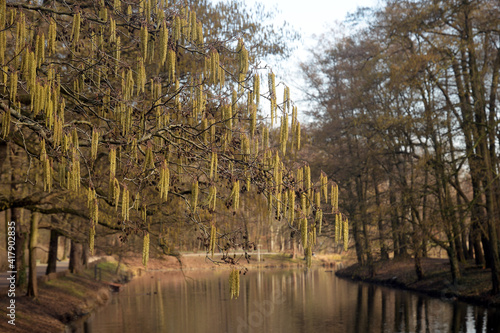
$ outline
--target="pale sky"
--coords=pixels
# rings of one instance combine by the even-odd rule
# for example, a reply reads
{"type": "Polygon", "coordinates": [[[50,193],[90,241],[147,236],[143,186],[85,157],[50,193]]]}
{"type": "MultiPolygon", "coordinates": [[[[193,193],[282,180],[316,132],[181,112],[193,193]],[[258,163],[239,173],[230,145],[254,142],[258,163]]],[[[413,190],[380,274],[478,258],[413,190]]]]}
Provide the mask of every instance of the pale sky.
{"type": "MultiPolygon", "coordinates": [[[[281,0],[243,0],[250,8],[255,2],[263,3],[268,11],[277,8],[280,12],[276,18],[276,22],[279,27],[285,21],[301,32],[302,40],[298,43],[293,55],[286,63],[274,64],[271,61],[267,63],[274,71],[276,68],[277,79],[282,80],[290,89],[291,98],[298,107],[299,111],[299,117],[303,120],[307,120],[300,113],[310,107],[306,102],[302,101],[304,98],[299,88],[304,85],[299,69],[299,63],[308,60],[308,50],[316,44],[314,35],[320,36],[322,34],[327,32],[330,28],[338,26],[338,23],[343,21],[348,13],[353,13],[360,7],[374,7],[380,2],[378,0],[281,0]]],[[[278,96],[281,96],[282,87],[278,87],[278,96]]],[[[216,1],[225,1],[223,0],[213,0],[216,1]]]]}
{"type": "MultiPolygon", "coordinates": [[[[283,66],[287,69],[286,76],[283,78],[291,90],[291,96],[299,107],[299,112],[303,109],[308,107],[305,103],[300,101],[303,98],[297,86],[302,85],[299,70],[299,62],[304,61],[308,58],[308,49],[316,44],[314,35],[318,36],[324,33],[345,19],[347,14],[355,12],[360,7],[375,7],[380,2],[377,0],[301,0],[267,0],[263,1],[255,0],[244,0],[250,7],[252,3],[259,2],[264,3],[267,9],[279,8],[280,13],[277,18],[279,23],[286,21],[302,33],[302,40],[298,45],[293,57],[283,66]]],[[[277,67],[270,63],[270,67],[277,67]]]]}

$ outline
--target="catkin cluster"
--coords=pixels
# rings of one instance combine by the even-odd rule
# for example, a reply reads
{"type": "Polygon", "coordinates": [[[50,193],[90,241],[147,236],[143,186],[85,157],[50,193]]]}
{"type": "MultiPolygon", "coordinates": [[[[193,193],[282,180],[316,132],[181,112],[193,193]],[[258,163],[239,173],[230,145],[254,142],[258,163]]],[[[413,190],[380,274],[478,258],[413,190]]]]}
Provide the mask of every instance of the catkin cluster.
{"type": "Polygon", "coordinates": [[[211,185],[209,188],[209,194],[206,200],[206,201],[205,205],[209,207],[207,208],[211,211],[215,211],[216,210],[217,194],[217,189],[215,185],[211,185]]]}
{"type": "Polygon", "coordinates": [[[237,210],[239,209],[240,201],[240,185],[239,180],[236,180],[233,184],[232,190],[231,192],[228,200],[232,200],[232,205],[235,210],[237,210]]]}
{"type": "Polygon", "coordinates": [[[239,75],[238,79],[239,83],[244,81],[249,68],[249,57],[248,50],[246,49],[242,39],[240,38],[238,41],[237,49],[236,51],[238,55],[238,62],[239,66],[238,71],[238,75],[239,75]]]}
{"type": "Polygon", "coordinates": [[[170,183],[170,172],[166,161],[164,160],[161,165],[160,172],[160,179],[159,183],[160,197],[161,198],[165,201],[167,201],[167,199],[170,183]]]}
{"type": "Polygon", "coordinates": [[[321,192],[325,201],[325,203],[328,202],[328,178],[326,174],[322,171],[321,172],[320,176],[321,192]]]}
{"type": "Polygon", "coordinates": [[[212,224],[211,228],[210,237],[209,251],[212,257],[213,257],[216,247],[217,234],[217,230],[215,224],[212,224]]]}
{"type": "Polygon", "coordinates": [[[44,191],[51,192],[52,184],[52,170],[51,161],[46,152],[46,146],[45,139],[41,139],[40,150],[40,161],[43,171],[43,177],[44,191]]]}
{"type": "Polygon", "coordinates": [[[338,212],[338,187],[335,183],[335,185],[332,184],[331,189],[331,199],[332,213],[334,213],[338,212]]]}
{"type": "Polygon", "coordinates": [[[149,254],[150,240],[150,236],[149,232],[147,232],[144,234],[143,241],[143,251],[142,262],[145,267],[146,267],[149,259],[149,254]]]}
{"type": "Polygon", "coordinates": [[[240,274],[239,270],[235,269],[232,269],[230,273],[229,278],[229,282],[231,299],[235,298],[236,300],[239,296],[240,284],[240,274]]]}
{"type": "Polygon", "coordinates": [[[194,214],[196,212],[198,204],[199,188],[198,180],[193,183],[192,190],[192,197],[191,208],[194,214]]]}
{"type": "Polygon", "coordinates": [[[129,219],[129,208],[130,210],[129,201],[129,192],[127,188],[125,186],[122,192],[122,220],[124,221],[128,221],[129,219]]]}

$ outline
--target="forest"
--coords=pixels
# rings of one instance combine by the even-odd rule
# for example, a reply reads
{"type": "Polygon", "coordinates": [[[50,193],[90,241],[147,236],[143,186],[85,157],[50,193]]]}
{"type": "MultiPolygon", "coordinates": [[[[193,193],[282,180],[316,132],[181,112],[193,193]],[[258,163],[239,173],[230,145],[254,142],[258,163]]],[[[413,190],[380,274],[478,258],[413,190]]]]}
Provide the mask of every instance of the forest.
{"type": "Polygon", "coordinates": [[[424,1],[388,1],[379,9],[361,10],[348,20],[353,34],[335,31],[321,37],[308,62],[302,64],[308,96],[315,106],[311,114],[315,122],[308,129],[311,141],[307,148],[311,170],[322,170],[340,185],[340,205],[352,222],[353,245],[359,263],[370,267],[377,258],[414,258],[418,279],[425,277],[419,262],[434,248],[442,249],[448,255],[454,284],[459,282],[462,274],[460,264],[472,259],[479,266],[491,268],[492,293],[498,294],[500,286],[499,238],[500,234],[500,190],[498,146],[500,139],[498,99],[500,59],[500,8],[495,1],[424,1]]]}
{"type": "Polygon", "coordinates": [[[37,297],[37,278],[22,272],[36,271],[36,250],[42,232],[48,236],[48,270],[56,269],[58,237],[69,243],[70,271],[78,272],[92,254],[142,253],[144,267],[149,257],[161,254],[178,256],[180,251],[203,251],[210,261],[214,253],[224,253],[220,262],[242,269],[229,253],[242,250],[247,258],[260,247],[305,257],[309,263],[314,252],[333,252],[354,256],[358,262],[371,268],[376,260],[394,258],[413,258],[419,279],[426,275],[419,262],[438,247],[448,254],[454,284],[461,280],[461,263],[473,260],[476,265],[491,269],[491,293],[500,293],[500,212],[498,79],[500,68],[500,9],[496,1],[443,0],[387,1],[377,8],[360,10],[344,23],[347,27],[321,36],[309,59],[300,65],[311,110],[298,110],[287,84],[260,58],[286,59],[293,50],[291,44],[300,37],[290,27],[266,23],[272,14],[260,6],[250,8],[237,1],[214,4],[208,1],[129,0],[49,1],[28,2],[0,0],[0,220],[15,222],[17,285],[28,284],[28,294],[37,297]],[[299,113],[307,111],[309,122],[303,124],[299,113]]]}

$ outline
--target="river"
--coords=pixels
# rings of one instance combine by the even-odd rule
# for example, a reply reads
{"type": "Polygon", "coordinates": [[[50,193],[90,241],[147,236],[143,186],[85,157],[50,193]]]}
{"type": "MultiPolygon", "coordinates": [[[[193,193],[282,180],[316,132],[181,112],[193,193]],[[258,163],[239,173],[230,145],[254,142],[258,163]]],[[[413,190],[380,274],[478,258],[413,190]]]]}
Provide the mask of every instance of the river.
{"type": "Polygon", "coordinates": [[[203,332],[274,332],[300,333],[319,332],[360,333],[377,332],[450,332],[455,333],[482,332],[500,332],[500,309],[489,309],[448,300],[427,297],[414,293],[336,278],[333,269],[318,268],[307,271],[303,269],[287,270],[252,270],[240,278],[240,295],[238,299],[230,299],[228,280],[229,270],[188,271],[184,274],[178,271],[149,273],[130,282],[121,293],[115,294],[109,303],[75,325],[70,331],[77,333],[139,333],[162,332],[190,333],[203,332]]]}

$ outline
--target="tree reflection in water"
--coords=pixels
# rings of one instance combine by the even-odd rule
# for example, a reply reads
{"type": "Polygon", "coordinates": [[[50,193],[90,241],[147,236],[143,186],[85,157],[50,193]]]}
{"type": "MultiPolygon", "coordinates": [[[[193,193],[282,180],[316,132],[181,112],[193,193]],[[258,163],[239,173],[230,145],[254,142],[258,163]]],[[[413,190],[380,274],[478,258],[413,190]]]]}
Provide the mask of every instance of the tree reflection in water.
{"type": "Polygon", "coordinates": [[[306,270],[255,270],[241,277],[240,298],[231,301],[227,282],[229,271],[190,271],[187,278],[179,272],[155,273],[133,281],[105,307],[74,327],[73,332],[99,333],[176,332],[284,332],[296,333],[313,332],[372,333],[411,332],[424,333],[456,332],[465,333],[500,332],[500,311],[496,309],[487,309],[462,303],[430,298],[418,294],[372,285],[352,282],[336,278],[334,272],[323,269],[306,270]]]}

